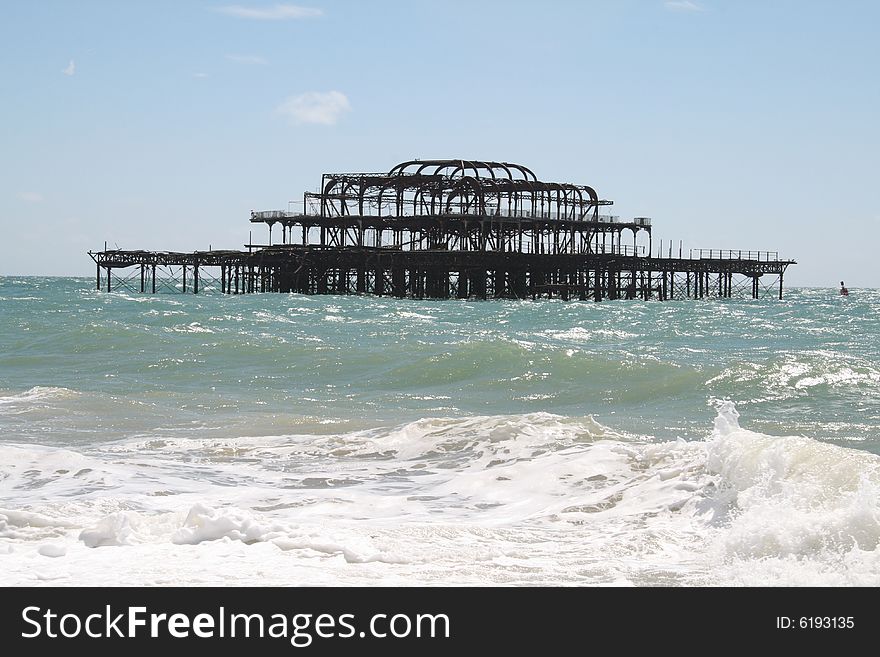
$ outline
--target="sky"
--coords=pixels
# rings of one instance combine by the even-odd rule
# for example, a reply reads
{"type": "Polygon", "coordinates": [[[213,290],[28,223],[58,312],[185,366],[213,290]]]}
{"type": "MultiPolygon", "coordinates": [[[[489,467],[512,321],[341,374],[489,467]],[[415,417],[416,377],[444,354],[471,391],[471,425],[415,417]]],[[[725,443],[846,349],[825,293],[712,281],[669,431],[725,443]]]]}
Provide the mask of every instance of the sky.
{"type": "Polygon", "coordinates": [[[652,217],[654,239],[690,248],[768,249],[799,262],[785,276],[788,285],[880,287],[880,205],[876,199],[880,169],[880,2],[849,0],[530,0],[317,0],[303,4],[237,1],[1,0],[0,13],[0,275],[94,275],[89,248],[180,250],[239,248],[247,241],[251,209],[286,209],[288,201],[318,187],[322,172],[385,171],[404,160],[458,158],[522,163],[544,180],[588,184],[614,203],[613,215],[652,217]]]}

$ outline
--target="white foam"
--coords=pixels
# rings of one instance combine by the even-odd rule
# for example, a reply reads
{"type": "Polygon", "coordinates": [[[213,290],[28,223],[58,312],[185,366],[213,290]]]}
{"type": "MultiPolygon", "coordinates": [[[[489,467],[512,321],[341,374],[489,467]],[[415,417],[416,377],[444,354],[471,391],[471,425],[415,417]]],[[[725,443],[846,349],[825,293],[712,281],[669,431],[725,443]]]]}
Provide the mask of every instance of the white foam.
{"type": "Polygon", "coordinates": [[[40,555],[53,558],[56,558],[65,556],[67,552],[67,548],[65,544],[61,543],[47,543],[40,546],[37,551],[40,555]]]}
{"type": "Polygon", "coordinates": [[[880,584],[878,488],[878,457],[800,437],[775,437],[743,429],[732,403],[722,402],[711,434],[703,441],[658,441],[616,432],[590,418],[568,418],[546,413],[458,418],[428,418],[396,427],[347,432],[211,439],[143,436],[82,451],[23,445],[3,449],[0,464],[8,474],[0,489],[22,508],[0,511],[0,538],[5,544],[3,584],[33,582],[33,558],[40,557],[39,576],[64,583],[238,583],[287,582],[305,584],[666,584],[880,584]],[[67,546],[63,559],[44,559],[48,546],[67,546]]]}
{"type": "Polygon", "coordinates": [[[708,444],[707,468],[721,475],[719,496],[730,496],[729,522],[716,544],[717,554],[731,565],[732,572],[754,584],[759,571],[767,576],[768,564],[757,571],[751,571],[742,564],[772,561],[792,579],[809,581],[809,570],[822,574],[821,582],[827,582],[831,570],[840,581],[880,584],[877,550],[880,539],[880,507],[878,503],[880,458],[868,453],[823,443],[804,437],[774,437],[739,428],[738,414],[730,401],[720,405],[712,438],[708,444]]]}
{"type": "Polygon", "coordinates": [[[618,329],[601,328],[592,330],[579,326],[575,326],[565,330],[548,330],[543,333],[554,339],[559,340],[578,342],[591,342],[597,339],[612,339],[623,340],[637,337],[636,334],[618,329]]]}
{"type": "Polygon", "coordinates": [[[9,526],[43,528],[63,527],[67,528],[77,526],[61,518],[56,518],[41,514],[32,512],[0,508],[0,522],[4,522],[9,526]]]}
{"type": "Polygon", "coordinates": [[[128,514],[124,513],[118,513],[106,517],[100,520],[95,527],[83,530],[79,535],[79,539],[88,547],[93,548],[109,546],[131,545],[134,534],[128,514]]]}
{"type": "Polygon", "coordinates": [[[24,405],[35,402],[53,399],[62,399],[76,397],[78,393],[70,389],[62,387],[44,386],[35,386],[24,392],[0,396],[0,406],[13,405],[24,405]]]}
{"type": "Polygon", "coordinates": [[[263,526],[247,514],[234,510],[216,510],[202,504],[197,504],[191,508],[182,527],[172,535],[171,540],[177,544],[193,544],[225,538],[250,543],[268,540],[280,535],[284,530],[279,527],[263,526]]]}
{"type": "Polygon", "coordinates": [[[214,330],[203,326],[198,322],[190,322],[192,323],[169,327],[165,327],[162,329],[166,332],[189,333],[214,333],[214,330]]]}
{"type": "Polygon", "coordinates": [[[239,541],[247,545],[269,541],[283,551],[306,550],[331,555],[342,555],[346,563],[367,563],[371,562],[404,563],[408,560],[399,556],[378,551],[370,546],[362,546],[365,552],[358,551],[353,548],[318,535],[303,533],[283,524],[260,521],[251,514],[238,509],[215,509],[202,504],[197,504],[191,508],[182,526],[172,534],[171,541],[176,544],[196,545],[208,541],[226,540],[239,541]]]}
{"type": "Polygon", "coordinates": [[[432,315],[424,314],[408,311],[398,311],[395,313],[398,317],[410,320],[418,320],[429,323],[437,319],[437,317],[432,315]]]}

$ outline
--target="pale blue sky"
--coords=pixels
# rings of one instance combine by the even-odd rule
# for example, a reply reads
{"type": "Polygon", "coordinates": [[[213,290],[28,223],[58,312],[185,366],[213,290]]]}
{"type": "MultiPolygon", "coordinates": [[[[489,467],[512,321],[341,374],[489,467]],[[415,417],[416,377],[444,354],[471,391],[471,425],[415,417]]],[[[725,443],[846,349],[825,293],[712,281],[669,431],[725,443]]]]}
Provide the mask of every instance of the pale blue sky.
{"type": "Polygon", "coordinates": [[[794,285],[880,286],[875,253],[880,247],[880,208],[877,201],[880,122],[880,2],[771,0],[461,1],[364,2],[323,0],[295,6],[281,2],[4,1],[0,5],[0,274],[92,275],[92,264],[85,251],[103,246],[179,250],[240,247],[247,239],[249,210],[281,208],[315,187],[324,171],[381,171],[410,158],[465,158],[521,162],[543,179],[589,184],[615,203],[614,214],[653,217],[655,240],[684,240],[684,248],[771,249],[800,261],[786,279],[794,285]]]}

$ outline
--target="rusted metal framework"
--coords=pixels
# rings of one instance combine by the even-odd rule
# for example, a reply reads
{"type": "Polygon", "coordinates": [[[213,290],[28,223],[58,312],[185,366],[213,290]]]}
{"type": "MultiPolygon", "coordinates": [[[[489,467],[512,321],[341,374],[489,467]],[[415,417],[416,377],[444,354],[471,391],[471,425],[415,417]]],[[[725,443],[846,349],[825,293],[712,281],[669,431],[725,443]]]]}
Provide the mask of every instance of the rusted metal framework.
{"type": "Polygon", "coordinates": [[[436,216],[443,215],[510,216],[539,217],[578,220],[598,220],[599,206],[611,203],[600,200],[592,187],[561,183],[540,182],[529,168],[512,163],[457,160],[416,160],[399,164],[384,174],[343,173],[323,174],[320,194],[306,194],[304,200],[317,199],[322,216],[333,217],[374,214],[378,216],[402,217],[409,215],[436,216]]]}
{"type": "Polygon", "coordinates": [[[600,199],[592,186],[540,181],[529,168],[513,163],[460,160],[414,160],[396,165],[387,173],[324,173],[320,192],[305,192],[301,211],[293,212],[280,210],[252,212],[251,222],[268,224],[270,246],[273,226],[282,225],[281,244],[316,244],[333,247],[358,246],[389,247],[407,250],[443,249],[555,254],[570,253],[627,253],[630,244],[623,244],[623,231],[632,231],[632,256],[638,253],[637,235],[643,231],[649,237],[642,251],[651,249],[651,219],[639,218],[623,221],[617,216],[600,214],[600,208],[614,202],[600,199]]]}
{"type": "Polygon", "coordinates": [[[793,260],[781,260],[775,252],[704,250],[662,254],[653,254],[650,218],[622,219],[599,211],[613,202],[601,199],[590,186],[540,181],[527,166],[503,162],[460,160],[413,160],[396,165],[386,173],[324,173],[319,192],[305,192],[301,210],[253,211],[249,221],[269,227],[267,244],[246,244],[247,251],[209,251],[190,254],[118,250],[90,253],[97,265],[97,287],[103,290],[101,270],[106,269],[106,289],[112,289],[112,270],[140,266],[140,286],[135,275],[116,280],[133,291],[187,290],[187,271],[190,290],[216,289],[225,293],[275,292],[328,293],[363,293],[420,298],[520,298],[546,296],[600,300],[626,298],[658,299],[728,297],[750,294],[755,299],[772,288],[759,281],[769,274],[782,297],[783,273],[793,260]],[[281,235],[273,237],[274,227],[281,226],[281,235]],[[624,231],[631,233],[632,241],[623,239],[624,231]]]}

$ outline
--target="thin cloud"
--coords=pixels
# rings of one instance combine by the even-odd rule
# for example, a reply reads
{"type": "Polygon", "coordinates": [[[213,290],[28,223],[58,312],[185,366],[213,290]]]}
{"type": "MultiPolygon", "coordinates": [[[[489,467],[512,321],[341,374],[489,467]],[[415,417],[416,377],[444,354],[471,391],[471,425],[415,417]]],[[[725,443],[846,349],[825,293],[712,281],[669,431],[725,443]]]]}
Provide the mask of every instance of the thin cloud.
{"type": "Polygon", "coordinates": [[[201,72],[197,72],[193,74],[193,78],[200,79],[208,78],[209,77],[207,73],[201,72]]]}
{"type": "Polygon", "coordinates": [[[323,12],[319,9],[285,4],[277,4],[269,7],[247,7],[239,5],[233,5],[217,7],[216,11],[235,17],[256,20],[268,20],[272,21],[301,19],[321,16],[323,12]]]}
{"type": "Polygon", "coordinates": [[[244,64],[265,65],[268,63],[266,59],[260,56],[254,55],[248,55],[228,54],[224,57],[230,61],[244,64]]]}
{"type": "Polygon", "coordinates": [[[702,6],[689,0],[667,0],[664,4],[666,9],[670,11],[683,12],[701,12],[706,10],[702,6]]]}
{"type": "Polygon", "coordinates": [[[66,68],[62,69],[62,73],[68,76],[73,76],[75,73],[75,63],[72,58],[66,68]]]}
{"type": "Polygon", "coordinates": [[[36,192],[29,191],[25,191],[18,194],[20,199],[26,202],[33,203],[38,203],[44,200],[42,195],[36,192]]]}
{"type": "Polygon", "coordinates": [[[294,123],[306,123],[326,125],[334,125],[343,114],[351,110],[351,106],[347,97],[342,93],[337,91],[321,92],[312,91],[287,98],[283,103],[276,108],[276,113],[286,117],[294,123]]]}

